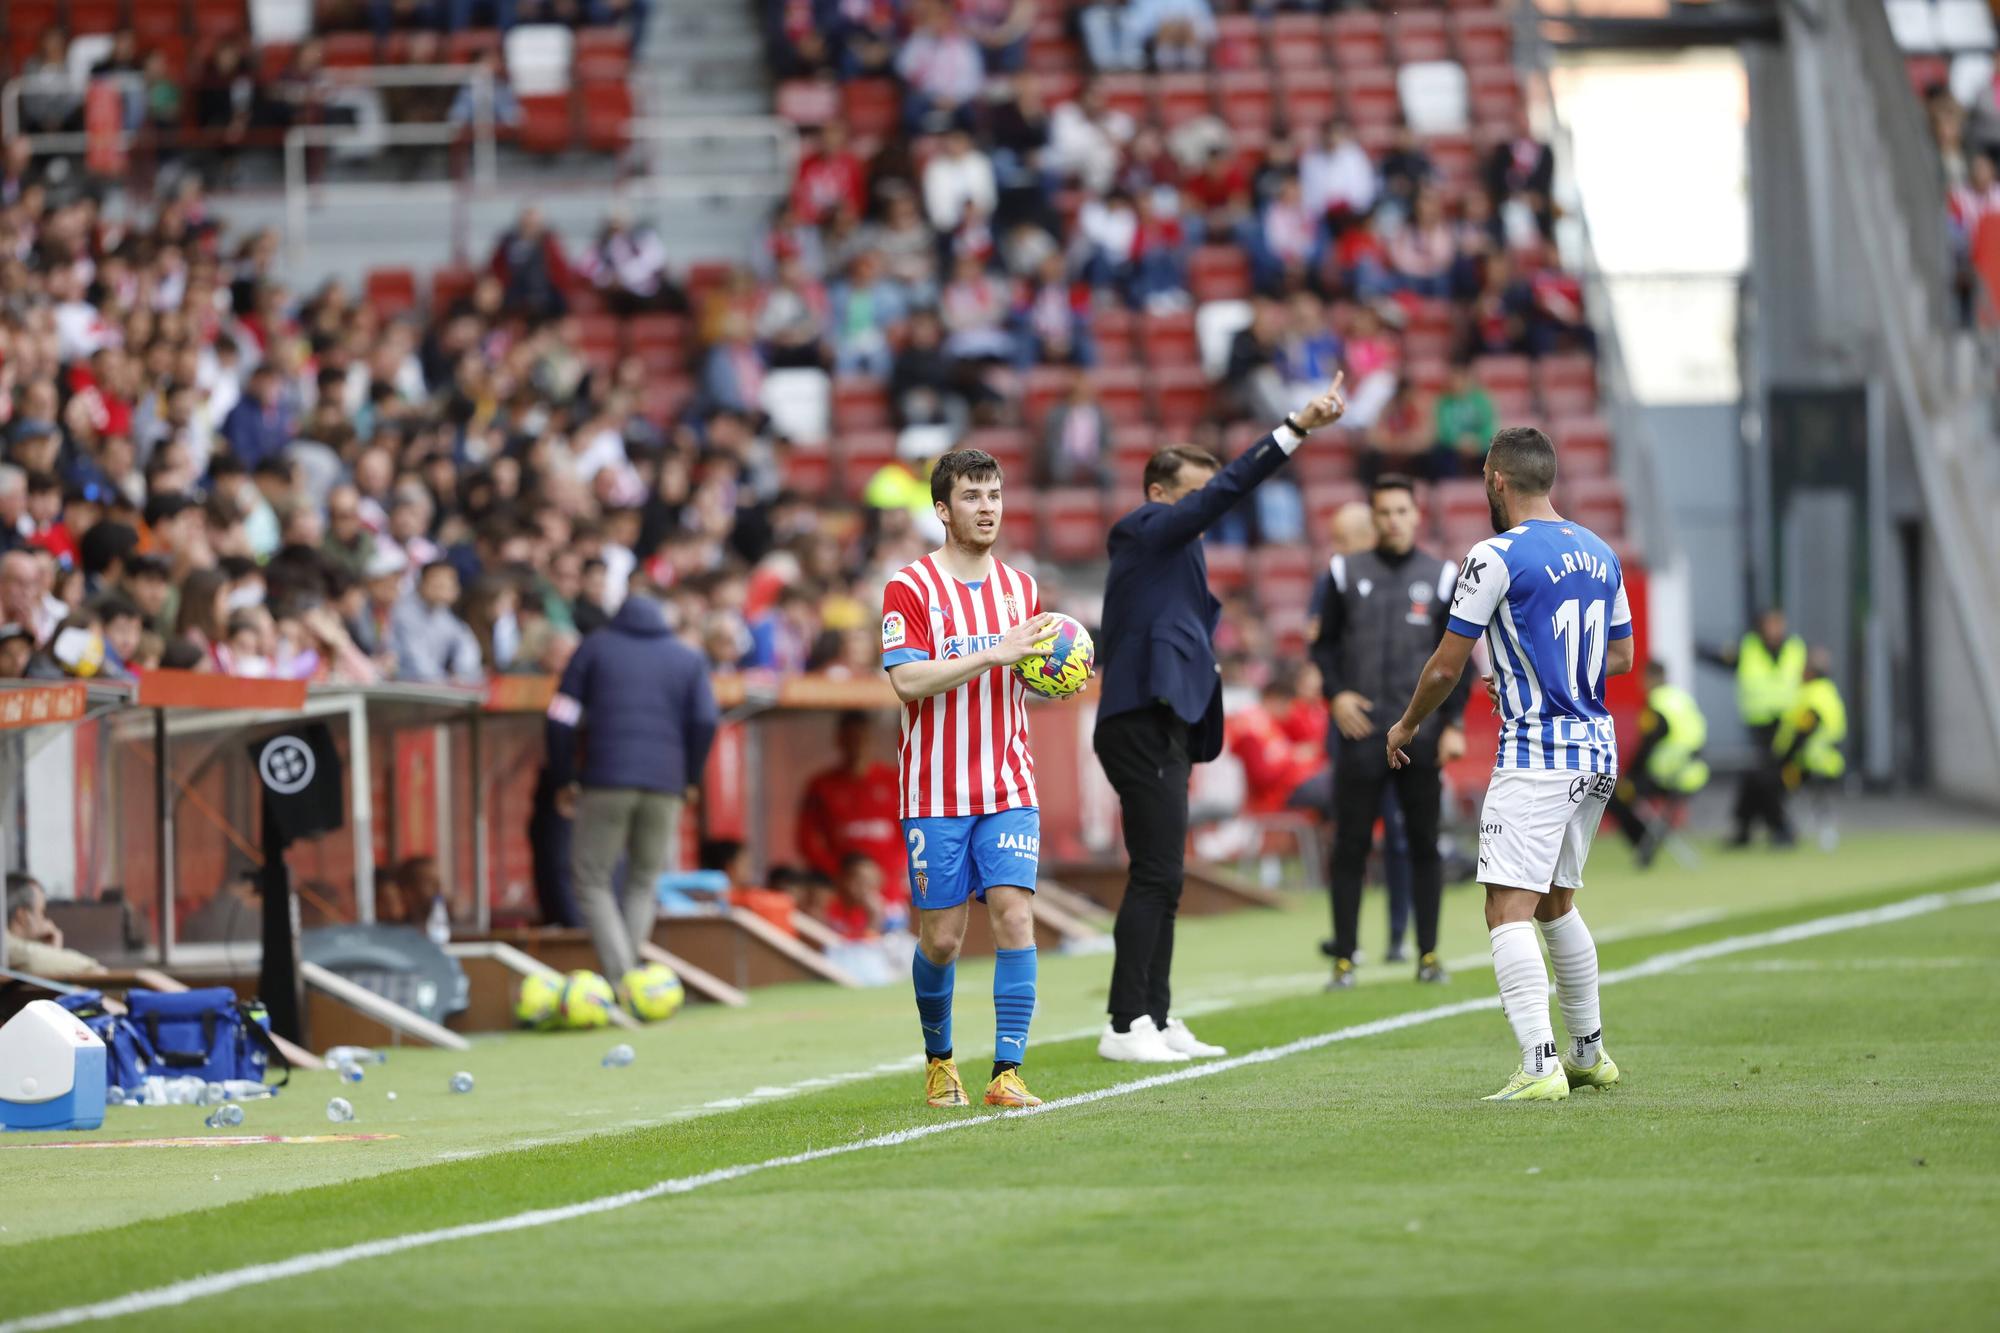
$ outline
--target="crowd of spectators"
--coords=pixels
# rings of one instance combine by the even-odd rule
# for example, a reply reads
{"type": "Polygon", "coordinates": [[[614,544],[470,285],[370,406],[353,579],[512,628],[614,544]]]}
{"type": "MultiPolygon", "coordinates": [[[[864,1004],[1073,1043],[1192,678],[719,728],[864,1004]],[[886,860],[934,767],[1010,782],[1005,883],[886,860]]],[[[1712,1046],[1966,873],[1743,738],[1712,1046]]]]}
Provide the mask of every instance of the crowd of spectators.
{"type": "Polygon", "coordinates": [[[1954,264],[1954,291],[1961,319],[1968,323],[1979,316],[1982,304],[1990,310],[1996,299],[1994,292],[1982,289],[1982,261],[1988,271],[2000,273],[2000,233],[1990,229],[1983,246],[1980,237],[1983,222],[2000,210],[2000,110],[1990,86],[1969,106],[1956,97],[1947,83],[1937,82],[1923,90],[1924,105],[1937,150],[1939,174],[1945,188],[1947,232],[1954,264]]]}
{"type": "Polygon", "coordinates": [[[876,511],[783,487],[783,447],[762,417],[705,397],[672,414],[642,410],[648,372],[638,359],[586,359],[563,300],[677,300],[649,232],[614,217],[594,244],[569,255],[530,209],[467,291],[424,318],[386,319],[340,281],[295,293],[281,279],[272,235],[227,236],[192,177],[145,219],[114,220],[88,191],[54,192],[8,144],[0,158],[0,558],[0,672],[33,677],[119,676],[150,666],[317,680],[474,683],[497,671],[558,672],[579,636],[601,624],[635,586],[665,600],[678,630],[719,668],[873,672],[872,616],[881,578],[925,549],[906,511],[876,511]]]}

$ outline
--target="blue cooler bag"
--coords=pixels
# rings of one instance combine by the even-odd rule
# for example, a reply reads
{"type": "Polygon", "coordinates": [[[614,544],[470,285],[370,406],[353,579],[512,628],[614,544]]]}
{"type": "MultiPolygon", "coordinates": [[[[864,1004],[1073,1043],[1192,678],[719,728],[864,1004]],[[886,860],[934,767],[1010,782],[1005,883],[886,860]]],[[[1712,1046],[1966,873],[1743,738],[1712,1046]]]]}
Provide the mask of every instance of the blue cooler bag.
{"type": "Polygon", "coordinates": [[[273,1043],[268,1030],[268,1018],[260,1005],[245,1004],[226,986],[171,993],[132,989],[126,997],[130,1020],[139,1030],[154,1056],[152,1072],[171,1078],[190,1075],[211,1083],[239,1079],[263,1082],[266,1070],[275,1062],[289,1080],[290,1063],[273,1043]]]}

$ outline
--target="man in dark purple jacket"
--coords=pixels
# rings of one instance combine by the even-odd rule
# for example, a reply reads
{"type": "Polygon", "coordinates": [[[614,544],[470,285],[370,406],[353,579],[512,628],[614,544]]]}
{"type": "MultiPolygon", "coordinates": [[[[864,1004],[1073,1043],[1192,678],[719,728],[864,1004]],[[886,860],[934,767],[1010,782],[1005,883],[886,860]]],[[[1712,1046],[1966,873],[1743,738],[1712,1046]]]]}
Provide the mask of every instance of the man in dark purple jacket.
{"type": "Polygon", "coordinates": [[[679,866],[678,835],[684,796],[699,783],[718,724],[718,711],[703,658],[673,637],[660,602],[634,591],[607,626],[586,637],[571,660],[548,710],[547,733],[550,776],[558,792],[558,807],[575,818],[572,859],[574,890],[606,975],[615,985],[640,964],[638,948],[650,940],[656,907],[655,883],[661,871],[679,866]],[[622,912],[613,888],[613,875],[620,858],[628,858],[622,912]]]}

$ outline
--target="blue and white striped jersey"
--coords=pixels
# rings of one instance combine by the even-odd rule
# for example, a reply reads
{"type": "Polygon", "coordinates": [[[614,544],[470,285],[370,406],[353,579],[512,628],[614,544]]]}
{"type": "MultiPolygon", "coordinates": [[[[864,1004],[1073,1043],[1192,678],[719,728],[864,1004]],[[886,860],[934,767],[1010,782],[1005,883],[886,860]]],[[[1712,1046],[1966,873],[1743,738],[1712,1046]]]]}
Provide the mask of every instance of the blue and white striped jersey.
{"type": "Polygon", "coordinates": [[[1533,520],[1474,545],[1460,570],[1447,629],[1466,638],[1484,637],[1499,685],[1503,720],[1495,768],[1617,772],[1616,732],[1603,701],[1608,642],[1631,636],[1633,629],[1619,562],[1607,544],[1588,529],[1567,520],[1533,520]]]}

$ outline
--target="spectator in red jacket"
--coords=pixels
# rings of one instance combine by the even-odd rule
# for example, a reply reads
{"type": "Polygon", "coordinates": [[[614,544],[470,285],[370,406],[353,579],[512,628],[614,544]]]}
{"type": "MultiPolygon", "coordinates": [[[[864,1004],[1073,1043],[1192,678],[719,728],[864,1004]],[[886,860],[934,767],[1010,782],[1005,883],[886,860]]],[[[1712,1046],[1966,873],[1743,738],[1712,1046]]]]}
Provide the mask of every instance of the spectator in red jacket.
{"type": "Polygon", "coordinates": [[[861,158],[850,149],[845,124],[835,119],[818,130],[817,139],[799,161],[791,193],[792,206],[799,216],[821,225],[844,204],[858,216],[867,212],[867,169],[861,158]]]}
{"type": "Polygon", "coordinates": [[[872,756],[872,725],[866,713],[852,711],[841,714],[836,725],[837,764],[814,777],[807,787],[799,812],[798,841],[800,853],[811,867],[832,882],[841,882],[844,859],[856,854],[867,857],[879,868],[882,898],[893,903],[907,903],[906,851],[898,818],[898,787],[894,766],[872,756]]]}
{"type": "Polygon", "coordinates": [[[1246,788],[1244,811],[1253,814],[1272,813],[1285,809],[1294,791],[1317,772],[1324,762],[1323,747],[1317,754],[1312,745],[1294,740],[1284,725],[1294,705],[1293,674],[1276,673],[1260,688],[1258,704],[1228,718],[1225,727],[1227,747],[1243,766],[1246,788]]]}

